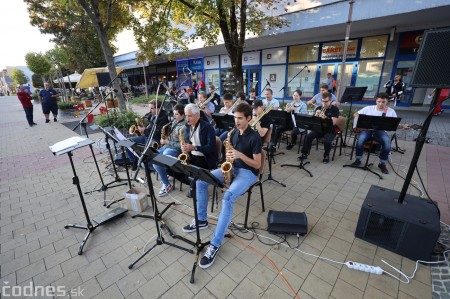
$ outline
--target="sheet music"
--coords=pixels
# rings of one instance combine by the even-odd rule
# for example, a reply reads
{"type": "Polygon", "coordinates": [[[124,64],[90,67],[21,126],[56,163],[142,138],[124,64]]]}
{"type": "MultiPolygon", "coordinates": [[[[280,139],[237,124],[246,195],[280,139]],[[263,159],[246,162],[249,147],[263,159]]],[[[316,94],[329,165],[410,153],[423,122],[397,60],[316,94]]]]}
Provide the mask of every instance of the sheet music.
{"type": "MultiPolygon", "coordinates": [[[[121,132],[119,129],[115,128],[114,129],[114,133],[116,137],[119,141],[128,140],[121,132]]],[[[131,147],[127,147],[128,150],[134,155],[139,158],[141,156],[135,152],[131,147]]]]}
{"type": "Polygon", "coordinates": [[[75,136],[59,142],[53,145],[49,146],[50,150],[55,153],[71,148],[75,148],[76,146],[82,142],[83,142],[88,138],[84,138],[79,136],[75,136]]]}

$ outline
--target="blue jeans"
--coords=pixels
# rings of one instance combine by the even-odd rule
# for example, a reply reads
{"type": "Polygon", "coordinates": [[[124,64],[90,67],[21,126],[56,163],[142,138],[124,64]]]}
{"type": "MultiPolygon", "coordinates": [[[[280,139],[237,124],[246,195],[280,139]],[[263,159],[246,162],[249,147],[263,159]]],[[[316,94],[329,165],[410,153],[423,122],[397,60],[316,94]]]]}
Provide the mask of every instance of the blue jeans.
{"type": "Polygon", "coordinates": [[[371,137],[379,143],[381,144],[381,149],[379,157],[381,162],[386,163],[388,159],[389,154],[391,150],[391,140],[389,136],[386,131],[380,130],[366,130],[359,133],[357,142],[356,147],[356,159],[361,159],[363,154],[365,142],[371,137]]]}
{"type": "MultiPolygon", "coordinates": [[[[155,164],[153,166],[154,168],[158,173],[161,179],[161,181],[164,185],[168,185],[169,184],[169,180],[167,178],[167,173],[166,168],[155,164]]],[[[163,146],[157,151],[161,154],[170,156],[174,157],[178,157],[178,156],[181,152],[181,151],[176,149],[170,148],[166,146],[163,146]]]]}
{"type": "MultiPolygon", "coordinates": [[[[222,201],[222,207],[214,234],[210,243],[217,247],[221,245],[227,229],[231,221],[233,213],[233,207],[236,200],[247,191],[250,186],[256,181],[256,175],[251,172],[250,170],[242,168],[234,168],[234,178],[228,190],[224,194],[222,201]]],[[[198,219],[201,221],[207,221],[208,190],[208,186],[209,184],[203,181],[197,181],[196,185],[197,191],[196,190],[197,199],[198,219]]],[[[224,182],[221,169],[214,169],[211,173],[222,182],[224,182]]]]}

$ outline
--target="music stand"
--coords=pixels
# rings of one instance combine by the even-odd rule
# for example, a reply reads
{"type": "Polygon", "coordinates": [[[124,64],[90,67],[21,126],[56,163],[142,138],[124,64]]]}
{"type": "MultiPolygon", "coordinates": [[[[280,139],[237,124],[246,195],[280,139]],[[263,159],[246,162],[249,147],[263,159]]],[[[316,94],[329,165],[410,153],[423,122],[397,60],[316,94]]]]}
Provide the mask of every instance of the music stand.
{"type": "Polygon", "coordinates": [[[111,203],[107,205],[106,202],[106,191],[108,188],[112,188],[125,185],[128,183],[121,183],[113,186],[109,186],[111,185],[118,182],[122,182],[122,180],[119,176],[114,162],[114,158],[110,147],[109,140],[110,139],[115,143],[119,141],[118,139],[109,132],[113,131],[111,127],[104,127],[98,126],[99,129],[105,134],[105,138],[106,148],[108,149],[109,157],[110,157],[114,172],[114,176],[115,174],[114,180],[106,184],[105,185],[102,179],[102,186],[98,189],[97,189],[90,191],[84,193],[86,194],[90,194],[90,193],[103,191],[104,193],[104,201],[103,205],[108,207],[109,209],[110,205],[111,205],[124,199],[124,198],[112,201],[111,203]]]}
{"type": "MultiPolygon", "coordinates": [[[[330,125],[327,119],[322,119],[314,116],[296,113],[294,113],[295,118],[297,126],[298,127],[303,129],[307,131],[306,132],[310,131],[314,131],[322,133],[327,132],[328,128],[330,125]]],[[[313,178],[312,172],[303,167],[311,162],[307,161],[305,163],[301,157],[299,165],[289,164],[282,164],[281,167],[296,167],[304,170],[313,178]]],[[[332,119],[328,119],[330,121],[332,119]]],[[[331,125],[332,127],[332,122],[331,125]]]]}
{"type": "MultiPolygon", "coordinates": [[[[358,117],[357,124],[356,128],[365,129],[371,130],[371,131],[375,130],[396,131],[399,124],[402,118],[391,117],[373,116],[361,114],[358,117]]],[[[362,169],[370,172],[376,175],[381,179],[384,179],[380,174],[370,169],[373,163],[369,163],[370,151],[373,144],[374,138],[372,137],[370,144],[369,152],[367,155],[366,161],[364,166],[356,166],[351,164],[343,165],[343,167],[349,167],[362,169]]]]}
{"type": "Polygon", "coordinates": [[[234,128],[235,124],[234,116],[228,114],[218,113],[213,113],[212,116],[213,120],[215,121],[216,125],[219,129],[225,130],[227,131],[233,128],[234,128]]]}
{"type": "Polygon", "coordinates": [[[51,146],[50,147],[54,155],[59,156],[67,153],[69,158],[72,169],[74,175],[72,179],[73,184],[77,186],[77,189],[80,199],[87,223],[85,226],[74,224],[68,224],[64,226],[65,229],[72,228],[84,229],[88,231],[86,235],[81,243],[78,251],[78,255],[82,254],[84,246],[92,232],[98,227],[109,221],[118,218],[128,211],[120,207],[119,207],[107,212],[106,214],[98,216],[93,219],[94,225],[92,222],[88,213],[79,179],[76,172],[72,157],[73,155],[73,151],[83,147],[88,146],[92,149],[92,144],[95,142],[86,138],[76,137],[72,137],[57,143],[51,146]]]}
{"type": "MultiPolygon", "coordinates": [[[[166,244],[172,247],[191,253],[193,253],[193,249],[188,249],[172,243],[165,241],[161,233],[160,229],[165,228],[167,229],[171,237],[181,240],[193,246],[197,244],[180,236],[174,235],[170,229],[163,220],[162,216],[175,202],[170,203],[161,213],[158,211],[157,202],[152,182],[149,168],[145,167],[145,172],[152,205],[153,209],[153,216],[145,215],[137,215],[131,218],[139,217],[144,218],[149,218],[154,220],[157,231],[157,236],[156,243],[147,250],[136,260],[131,264],[127,267],[130,269],[156,247],[156,246],[166,244]],[[161,223],[161,226],[158,224],[161,223]]],[[[180,164],[181,162],[175,158],[156,153],[153,150],[150,146],[148,151],[143,153],[144,159],[144,165],[146,165],[150,162],[168,168],[172,169],[176,168],[176,163],[180,164]]]]}
{"type": "MultiPolygon", "coordinates": [[[[281,110],[270,110],[267,115],[272,121],[272,139],[277,130],[277,126],[285,126],[286,130],[292,127],[291,114],[281,110]]],[[[286,187],[286,185],[278,181],[272,177],[272,160],[274,165],[276,163],[274,157],[280,155],[284,155],[284,152],[279,152],[275,154],[273,150],[268,145],[267,152],[269,171],[268,178],[263,181],[264,182],[270,180],[275,182],[279,184],[284,187],[286,187]]]]}
{"type": "Polygon", "coordinates": [[[347,86],[342,96],[340,101],[341,103],[345,103],[350,102],[350,108],[347,117],[346,127],[344,139],[344,144],[346,147],[346,141],[350,119],[352,111],[352,106],[353,102],[357,102],[362,101],[362,100],[367,89],[367,86],[359,87],[357,87],[347,86]]]}

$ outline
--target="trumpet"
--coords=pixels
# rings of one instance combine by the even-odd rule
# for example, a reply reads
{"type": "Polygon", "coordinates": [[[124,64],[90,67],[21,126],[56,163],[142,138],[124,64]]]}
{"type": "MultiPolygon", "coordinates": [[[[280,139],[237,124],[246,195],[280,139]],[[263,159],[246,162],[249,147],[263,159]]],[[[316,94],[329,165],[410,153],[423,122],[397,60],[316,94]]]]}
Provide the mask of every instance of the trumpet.
{"type": "Polygon", "coordinates": [[[249,124],[250,126],[253,130],[256,130],[256,126],[261,119],[272,109],[273,109],[274,105],[273,103],[266,107],[259,115],[258,114],[254,120],[253,118],[249,124]]]}
{"type": "Polygon", "coordinates": [[[198,105],[201,110],[203,110],[210,101],[214,98],[215,92],[217,90],[212,90],[214,91],[211,91],[210,97],[204,102],[203,103],[199,103],[198,105]]]}
{"type": "Polygon", "coordinates": [[[141,118],[135,118],[136,125],[134,125],[130,126],[129,130],[129,134],[131,135],[135,134],[139,136],[141,135],[141,134],[138,129],[139,126],[143,127],[144,125],[143,119],[141,118]]]}
{"type": "MultiPolygon", "coordinates": [[[[178,157],[177,159],[181,161],[182,164],[187,165],[189,164],[189,154],[186,152],[182,152],[178,157]]],[[[186,126],[183,126],[179,131],[179,138],[180,146],[184,145],[186,143],[184,137],[186,126]]]]}
{"type": "MultiPolygon", "coordinates": [[[[226,161],[221,166],[222,173],[225,183],[226,186],[229,187],[233,179],[233,159],[227,157],[226,161]]],[[[231,135],[235,128],[234,128],[227,133],[227,137],[224,142],[225,151],[227,152],[233,150],[235,150],[234,149],[231,142],[231,135]]]]}
{"type": "Polygon", "coordinates": [[[322,118],[322,119],[326,119],[328,117],[325,114],[325,112],[327,108],[323,106],[322,107],[321,109],[316,111],[316,116],[322,118]]]}

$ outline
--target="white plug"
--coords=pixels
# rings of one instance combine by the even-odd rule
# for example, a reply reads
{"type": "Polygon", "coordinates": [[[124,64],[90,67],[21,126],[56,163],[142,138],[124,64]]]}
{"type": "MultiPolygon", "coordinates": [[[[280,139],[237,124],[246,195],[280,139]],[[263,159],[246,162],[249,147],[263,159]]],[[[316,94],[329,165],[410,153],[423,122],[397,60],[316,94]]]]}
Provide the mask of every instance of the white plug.
{"type": "Polygon", "coordinates": [[[359,271],[371,273],[379,275],[383,274],[383,269],[378,266],[374,266],[360,263],[349,261],[344,264],[350,269],[359,270],[359,271]]]}

